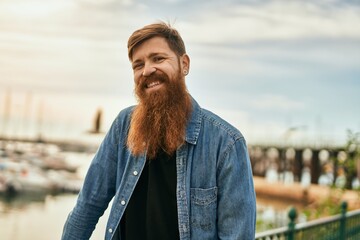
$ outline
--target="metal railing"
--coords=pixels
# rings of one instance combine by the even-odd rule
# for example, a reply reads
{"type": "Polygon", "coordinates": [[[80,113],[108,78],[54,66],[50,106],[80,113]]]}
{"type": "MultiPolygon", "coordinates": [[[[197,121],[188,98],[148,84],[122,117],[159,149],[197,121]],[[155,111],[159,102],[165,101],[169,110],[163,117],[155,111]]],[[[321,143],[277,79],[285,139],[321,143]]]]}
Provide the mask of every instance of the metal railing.
{"type": "Polygon", "coordinates": [[[258,240],[324,240],[356,240],[360,239],[360,209],[349,212],[347,212],[347,203],[343,202],[341,205],[341,214],[304,223],[296,224],[295,221],[297,215],[295,207],[290,210],[288,215],[290,220],[288,226],[262,232],[256,234],[255,239],[258,240]]]}

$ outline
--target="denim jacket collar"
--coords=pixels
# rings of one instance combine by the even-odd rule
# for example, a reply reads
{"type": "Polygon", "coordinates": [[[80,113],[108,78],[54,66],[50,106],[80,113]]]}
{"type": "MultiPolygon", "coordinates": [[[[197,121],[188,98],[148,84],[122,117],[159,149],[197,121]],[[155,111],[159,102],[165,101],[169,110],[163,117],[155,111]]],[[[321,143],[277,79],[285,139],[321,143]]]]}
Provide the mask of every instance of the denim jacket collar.
{"type": "Polygon", "coordinates": [[[199,105],[195,100],[195,99],[190,96],[191,97],[192,105],[192,112],[188,123],[186,129],[185,141],[191,144],[196,145],[200,131],[202,119],[202,113],[201,109],[199,105]]]}

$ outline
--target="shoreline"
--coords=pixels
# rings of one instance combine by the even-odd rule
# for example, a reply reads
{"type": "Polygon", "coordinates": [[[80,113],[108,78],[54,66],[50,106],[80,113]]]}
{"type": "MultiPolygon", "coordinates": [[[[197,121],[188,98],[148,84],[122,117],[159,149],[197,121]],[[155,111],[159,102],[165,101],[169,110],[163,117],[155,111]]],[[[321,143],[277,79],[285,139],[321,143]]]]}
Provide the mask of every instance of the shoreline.
{"type": "Polygon", "coordinates": [[[292,202],[297,204],[301,204],[305,205],[310,204],[316,204],[326,200],[330,198],[338,199],[342,201],[346,201],[348,205],[348,210],[360,209],[360,191],[350,190],[345,190],[312,184],[306,187],[297,182],[292,183],[274,182],[268,182],[265,178],[259,177],[253,177],[256,195],[260,197],[292,202]]]}

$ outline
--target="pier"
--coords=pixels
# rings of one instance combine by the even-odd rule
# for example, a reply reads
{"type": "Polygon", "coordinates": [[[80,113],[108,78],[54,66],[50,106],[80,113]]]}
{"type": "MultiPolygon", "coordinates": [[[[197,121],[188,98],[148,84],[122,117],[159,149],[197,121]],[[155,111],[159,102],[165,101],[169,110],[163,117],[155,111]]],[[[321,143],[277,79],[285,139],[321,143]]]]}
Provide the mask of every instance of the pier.
{"type": "Polygon", "coordinates": [[[249,152],[254,176],[263,177],[273,182],[281,181],[287,183],[300,183],[304,186],[314,184],[329,186],[335,185],[340,188],[355,189],[360,188],[360,162],[358,150],[351,146],[347,147],[331,146],[316,147],[306,146],[299,147],[287,146],[271,146],[249,145],[249,152]]]}

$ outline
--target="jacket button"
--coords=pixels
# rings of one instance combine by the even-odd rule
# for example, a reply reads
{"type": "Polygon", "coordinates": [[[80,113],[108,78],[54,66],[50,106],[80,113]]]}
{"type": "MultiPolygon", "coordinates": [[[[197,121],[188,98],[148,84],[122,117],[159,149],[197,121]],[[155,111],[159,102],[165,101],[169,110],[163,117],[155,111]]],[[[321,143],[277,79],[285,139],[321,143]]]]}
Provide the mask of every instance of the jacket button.
{"type": "Polygon", "coordinates": [[[138,171],[134,171],[133,174],[135,176],[139,175],[138,174],[138,171]]]}
{"type": "Polygon", "coordinates": [[[108,231],[110,232],[108,233],[112,233],[112,231],[113,231],[110,227],[108,231]]]}
{"type": "Polygon", "coordinates": [[[124,206],[126,204],[125,200],[123,200],[119,203],[124,206]]]}

